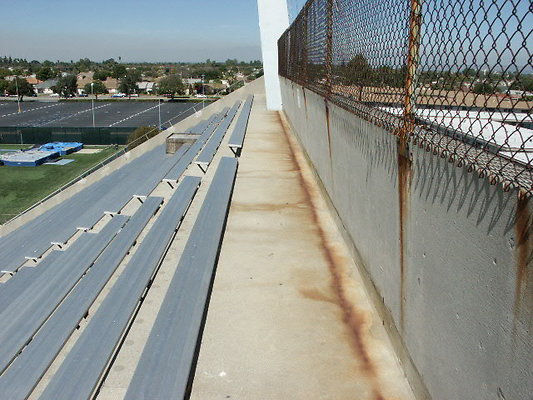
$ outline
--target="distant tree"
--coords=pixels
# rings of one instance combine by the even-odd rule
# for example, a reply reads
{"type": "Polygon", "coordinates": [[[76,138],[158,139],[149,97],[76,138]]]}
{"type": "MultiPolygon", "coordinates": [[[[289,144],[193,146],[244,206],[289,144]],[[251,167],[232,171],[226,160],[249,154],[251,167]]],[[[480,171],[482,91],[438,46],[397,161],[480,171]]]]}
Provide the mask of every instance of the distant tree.
{"type": "Polygon", "coordinates": [[[57,72],[50,67],[42,67],[36,74],[36,78],[42,81],[45,81],[49,79],[53,78],[57,76],[57,72]]]}
{"type": "Polygon", "coordinates": [[[533,91],[533,74],[528,74],[530,75],[521,75],[517,76],[512,84],[511,83],[510,89],[514,90],[533,91]]]}
{"type": "Polygon", "coordinates": [[[130,150],[144,142],[160,133],[160,130],[155,127],[147,126],[140,126],[128,136],[127,143],[130,150]]]}
{"type": "Polygon", "coordinates": [[[125,77],[127,70],[125,66],[120,64],[116,64],[113,66],[112,73],[111,77],[118,79],[125,77]]]}
{"type": "Polygon", "coordinates": [[[82,58],[84,59],[80,59],[76,64],[76,67],[79,72],[85,72],[90,71],[93,63],[89,58],[82,58]]]}
{"type": "Polygon", "coordinates": [[[2,94],[3,95],[7,88],[9,84],[9,82],[3,79],[0,79],[0,94],[2,94]]]}
{"type": "Polygon", "coordinates": [[[185,91],[185,86],[183,83],[181,78],[177,75],[171,75],[164,78],[159,82],[158,87],[158,94],[166,94],[171,96],[171,98],[178,94],[183,94],[185,91]]]}
{"type": "Polygon", "coordinates": [[[11,75],[11,71],[9,69],[1,68],[0,69],[0,79],[2,79],[6,77],[7,76],[11,75]]]}
{"type": "Polygon", "coordinates": [[[498,88],[494,85],[489,82],[485,81],[486,82],[479,82],[474,85],[472,91],[477,94],[489,94],[487,95],[493,94],[499,92],[498,88]]]}
{"type": "Polygon", "coordinates": [[[92,82],[92,86],[91,88],[91,83],[87,83],[84,87],[83,89],[86,94],[94,94],[97,100],[98,93],[99,94],[104,94],[108,92],[106,87],[105,86],[102,82],[103,81],[95,80],[92,82]]]}
{"type": "Polygon", "coordinates": [[[137,82],[140,80],[140,74],[135,70],[127,71],[126,75],[120,80],[119,89],[120,92],[125,94],[131,98],[131,94],[136,93],[138,90],[137,82]]]}
{"type": "Polygon", "coordinates": [[[34,94],[34,90],[33,86],[24,79],[16,77],[14,80],[10,81],[6,89],[9,95],[18,95],[19,100],[22,101],[24,96],[30,96],[34,94]]]}
{"type": "Polygon", "coordinates": [[[112,75],[111,71],[105,69],[101,69],[96,71],[95,70],[93,77],[94,80],[105,81],[108,77],[112,75]]]}
{"type": "Polygon", "coordinates": [[[357,54],[346,64],[344,76],[346,84],[363,86],[367,84],[371,78],[372,69],[365,56],[361,54],[357,54]]]}
{"type": "Polygon", "coordinates": [[[53,88],[56,93],[65,98],[74,96],[77,90],[77,79],[75,75],[67,75],[60,78],[54,88],[53,88]]]}
{"type": "Polygon", "coordinates": [[[466,77],[475,77],[478,73],[477,71],[471,68],[465,68],[462,72],[462,74],[466,77]]]}

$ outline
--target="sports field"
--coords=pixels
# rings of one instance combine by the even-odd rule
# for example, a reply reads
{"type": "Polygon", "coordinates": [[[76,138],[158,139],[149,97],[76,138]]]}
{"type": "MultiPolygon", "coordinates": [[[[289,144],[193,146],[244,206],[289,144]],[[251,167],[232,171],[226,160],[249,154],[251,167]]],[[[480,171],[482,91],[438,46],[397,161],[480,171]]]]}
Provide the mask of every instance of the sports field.
{"type": "MultiPolygon", "coordinates": [[[[95,127],[121,127],[158,126],[160,113],[163,126],[167,127],[178,122],[202,108],[202,103],[157,102],[149,101],[120,101],[104,102],[96,101],[94,105],[94,113],[95,127]]],[[[93,127],[93,109],[90,101],[68,102],[24,102],[20,104],[21,110],[19,114],[17,103],[12,101],[0,102],[0,127],[93,127]]]]}
{"type": "MultiPolygon", "coordinates": [[[[61,158],[76,160],[66,165],[41,165],[37,167],[18,167],[0,166],[0,224],[4,223],[81,174],[112,155],[116,150],[111,146],[92,154],[86,154],[74,153],[61,158]]],[[[11,145],[0,145],[0,149],[7,148],[22,147],[11,145]]]]}

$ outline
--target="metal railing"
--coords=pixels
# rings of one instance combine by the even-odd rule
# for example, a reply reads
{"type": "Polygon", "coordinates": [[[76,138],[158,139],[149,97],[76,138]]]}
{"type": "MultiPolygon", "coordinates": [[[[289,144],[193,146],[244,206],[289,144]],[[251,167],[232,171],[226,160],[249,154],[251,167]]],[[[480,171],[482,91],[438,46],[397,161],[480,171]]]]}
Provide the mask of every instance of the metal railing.
{"type": "Polygon", "coordinates": [[[278,41],[280,75],[324,96],[330,101],[386,129],[399,137],[401,143],[411,142],[489,178],[492,184],[501,183],[505,191],[516,187],[522,194],[533,195],[533,119],[531,113],[533,102],[533,70],[531,53],[533,46],[533,9],[527,0],[476,1],[466,0],[358,0],[309,0],[295,20],[278,41]]]}

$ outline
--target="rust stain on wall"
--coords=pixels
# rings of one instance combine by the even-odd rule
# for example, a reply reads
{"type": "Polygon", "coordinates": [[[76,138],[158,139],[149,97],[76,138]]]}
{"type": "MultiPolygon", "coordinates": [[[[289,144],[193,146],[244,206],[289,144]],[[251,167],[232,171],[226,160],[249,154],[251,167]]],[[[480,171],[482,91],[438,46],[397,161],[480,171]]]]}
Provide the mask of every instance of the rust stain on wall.
{"type": "Polygon", "coordinates": [[[327,130],[328,142],[328,146],[330,165],[332,161],[331,141],[331,136],[330,119],[329,108],[327,100],[325,100],[325,106],[326,120],[327,130]]]}
{"type": "Polygon", "coordinates": [[[341,270],[340,265],[344,262],[340,255],[338,255],[332,243],[330,243],[320,220],[313,198],[313,192],[308,181],[304,177],[301,170],[300,163],[296,157],[296,151],[289,137],[289,129],[285,122],[278,112],[279,122],[282,127],[289,146],[291,159],[295,166],[299,166],[299,184],[305,197],[305,201],[309,204],[312,220],[317,229],[323,255],[326,260],[331,276],[331,287],[336,298],[335,302],[342,312],[342,319],[350,335],[350,343],[354,351],[360,362],[360,370],[364,375],[368,377],[372,386],[372,396],[373,400],[384,400],[377,379],[377,372],[366,343],[367,339],[366,336],[368,331],[366,315],[357,308],[349,299],[346,289],[348,277],[341,270]]]}
{"type": "Polygon", "coordinates": [[[400,264],[400,327],[402,331],[404,327],[405,307],[405,297],[406,299],[405,288],[406,260],[406,234],[409,208],[409,201],[411,178],[411,161],[408,154],[407,147],[400,145],[398,153],[398,189],[399,211],[399,230],[400,264]]]}
{"type": "Polygon", "coordinates": [[[531,312],[531,303],[533,295],[528,285],[529,279],[529,266],[532,260],[533,250],[533,241],[531,216],[529,213],[529,199],[525,197],[518,197],[517,203],[515,229],[516,237],[516,257],[517,261],[516,268],[516,283],[515,294],[514,311],[515,323],[519,319],[521,310],[524,307],[523,302],[525,296],[526,302],[525,307],[529,307],[529,312],[531,312]]]}

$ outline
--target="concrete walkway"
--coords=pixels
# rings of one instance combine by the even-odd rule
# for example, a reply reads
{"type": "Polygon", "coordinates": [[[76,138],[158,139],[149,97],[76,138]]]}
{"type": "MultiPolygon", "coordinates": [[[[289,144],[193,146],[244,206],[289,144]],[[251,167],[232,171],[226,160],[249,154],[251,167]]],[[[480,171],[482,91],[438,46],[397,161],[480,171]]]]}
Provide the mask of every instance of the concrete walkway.
{"type": "Polygon", "coordinates": [[[238,174],[203,337],[191,397],[196,400],[217,399],[413,399],[412,394],[378,315],[371,304],[359,274],[338,231],[299,146],[278,113],[266,111],[264,94],[256,94],[238,174]]]}

